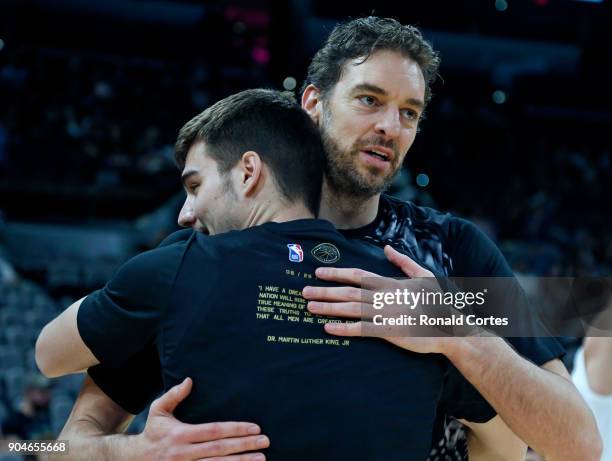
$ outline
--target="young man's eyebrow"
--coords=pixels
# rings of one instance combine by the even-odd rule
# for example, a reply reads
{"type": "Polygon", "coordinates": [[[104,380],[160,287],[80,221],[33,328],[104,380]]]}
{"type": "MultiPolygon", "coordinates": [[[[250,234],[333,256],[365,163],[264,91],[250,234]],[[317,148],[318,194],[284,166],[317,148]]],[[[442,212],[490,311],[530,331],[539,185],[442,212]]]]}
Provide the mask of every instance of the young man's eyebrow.
{"type": "MultiPolygon", "coordinates": [[[[387,91],[380,87],[376,85],[368,83],[362,83],[357,85],[352,89],[351,93],[367,92],[383,96],[387,96],[388,95],[387,91]]],[[[425,105],[423,101],[417,98],[407,98],[404,102],[409,105],[413,106],[423,111],[425,105]]]]}
{"type": "Polygon", "coordinates": [[[183,172],[181,176],[181,181],[183,185],[183,187],[187,188],[186,186],[186,182],[187,182],[189,178],[199,173],[195,170],[189,170],[184,172],[183,172]]]}

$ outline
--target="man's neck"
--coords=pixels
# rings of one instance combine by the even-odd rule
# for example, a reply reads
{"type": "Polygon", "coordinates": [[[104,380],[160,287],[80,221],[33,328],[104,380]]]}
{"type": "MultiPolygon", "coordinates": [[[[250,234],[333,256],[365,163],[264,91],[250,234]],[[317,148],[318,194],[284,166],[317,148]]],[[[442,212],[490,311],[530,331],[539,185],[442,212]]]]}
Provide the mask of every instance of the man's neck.
{"type": "Polygon", "coordinates": [[[377,217],[380,197],[380,193],[365,199],[337,191],[330,187],[325,180],[323,187],[321,206],[319,216],[320,218],[329,220],[339,229],[355,229],[371,223],[377,217]]]}
{"type": "Polygon", "coordinates": [[[266,203],[253,208],[252,209],[245,227],[251,227],[256,226],[270,222],[278,222],[278,223],[302,219],[314,219],[314,215],[304,204],[298,203],[287,206],[275,206],[270,203],[266,203]]]}

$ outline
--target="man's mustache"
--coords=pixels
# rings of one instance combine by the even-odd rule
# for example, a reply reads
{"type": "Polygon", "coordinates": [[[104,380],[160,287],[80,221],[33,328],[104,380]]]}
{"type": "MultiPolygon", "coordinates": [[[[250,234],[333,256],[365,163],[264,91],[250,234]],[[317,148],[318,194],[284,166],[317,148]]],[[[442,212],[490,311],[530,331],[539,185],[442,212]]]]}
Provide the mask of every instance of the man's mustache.
{"type": "Polygon", "coordinates": [[[380,136],[378,136],[360,140],[357,145],[357,150],[361,150],[361,148],[368,146],[378,146],[390,149],[392,149],[394,153],[394,160],[398,159],[400,154],[395,141],[391,139],[386,139],[380,136]]]}

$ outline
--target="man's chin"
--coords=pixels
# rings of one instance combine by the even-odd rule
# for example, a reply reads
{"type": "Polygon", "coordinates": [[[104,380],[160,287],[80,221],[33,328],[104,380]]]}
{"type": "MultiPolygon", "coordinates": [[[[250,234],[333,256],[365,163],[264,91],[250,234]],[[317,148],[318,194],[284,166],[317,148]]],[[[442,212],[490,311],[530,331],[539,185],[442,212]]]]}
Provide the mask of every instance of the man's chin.
{"type": "Polygon", "coordinates": [[[332,183],[334,189],[344,194],[351,195],[365,199],[372,197],[387,190],[388,185],[385,181],[381,181],[380,178],[373,178],[360,175],[358,178],[354,177],[349,178],[345,181],[340,182],[334,181],[332,183]]]}
{"type": "Polygon", "coordinates": [[[361,189],[369,191],[369,195],[375,195],[379,193],[383,192],[388,188],[392,181],[393,176],[386,175],[382,176],[378,170],[374,171],[368,169],[364,172],[360,172],[359,177],[359,183],[361,189]]]}

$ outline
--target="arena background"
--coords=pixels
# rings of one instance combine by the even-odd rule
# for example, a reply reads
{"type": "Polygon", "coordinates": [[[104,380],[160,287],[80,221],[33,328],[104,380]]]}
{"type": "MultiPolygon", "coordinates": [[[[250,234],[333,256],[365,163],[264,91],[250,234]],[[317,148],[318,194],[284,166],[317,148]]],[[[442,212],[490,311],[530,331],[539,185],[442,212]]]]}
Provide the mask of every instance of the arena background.
{"type": "MultiPolygon", "coordinates": [[[[48,423],[41,423],[39,437],[50,438],[62,428],[83,378],[75,375],[48,383],[34,375],[33,345],[42,325],[73,301],[104,284],[119,264],[141,250],[150,248],[176,229],[176,218],[184,197],[173,161],[172,145],[182,124],[213,102],[233,92],[254,87],[299,90],[310,58],[337,21],[375,13],[419,26],[442,56],[441,76],[419,134],[391,193],[471,219],[497,242],[517,273],[541,275],[610,275],[612,271],[612,243],[610,236],[612,181],[610,130],[612,123],[612,19],[610,2],[557,0],[405,1],[401,10],[394,1],[352,1],[350,6],[317,0],[220,2],[143,0],[0,1],[0,422],[10,419],[24,398],[48,399],[48,423]]],[[[130,429],[138,432],[145,422],[141,414],[130,429]]]]}

